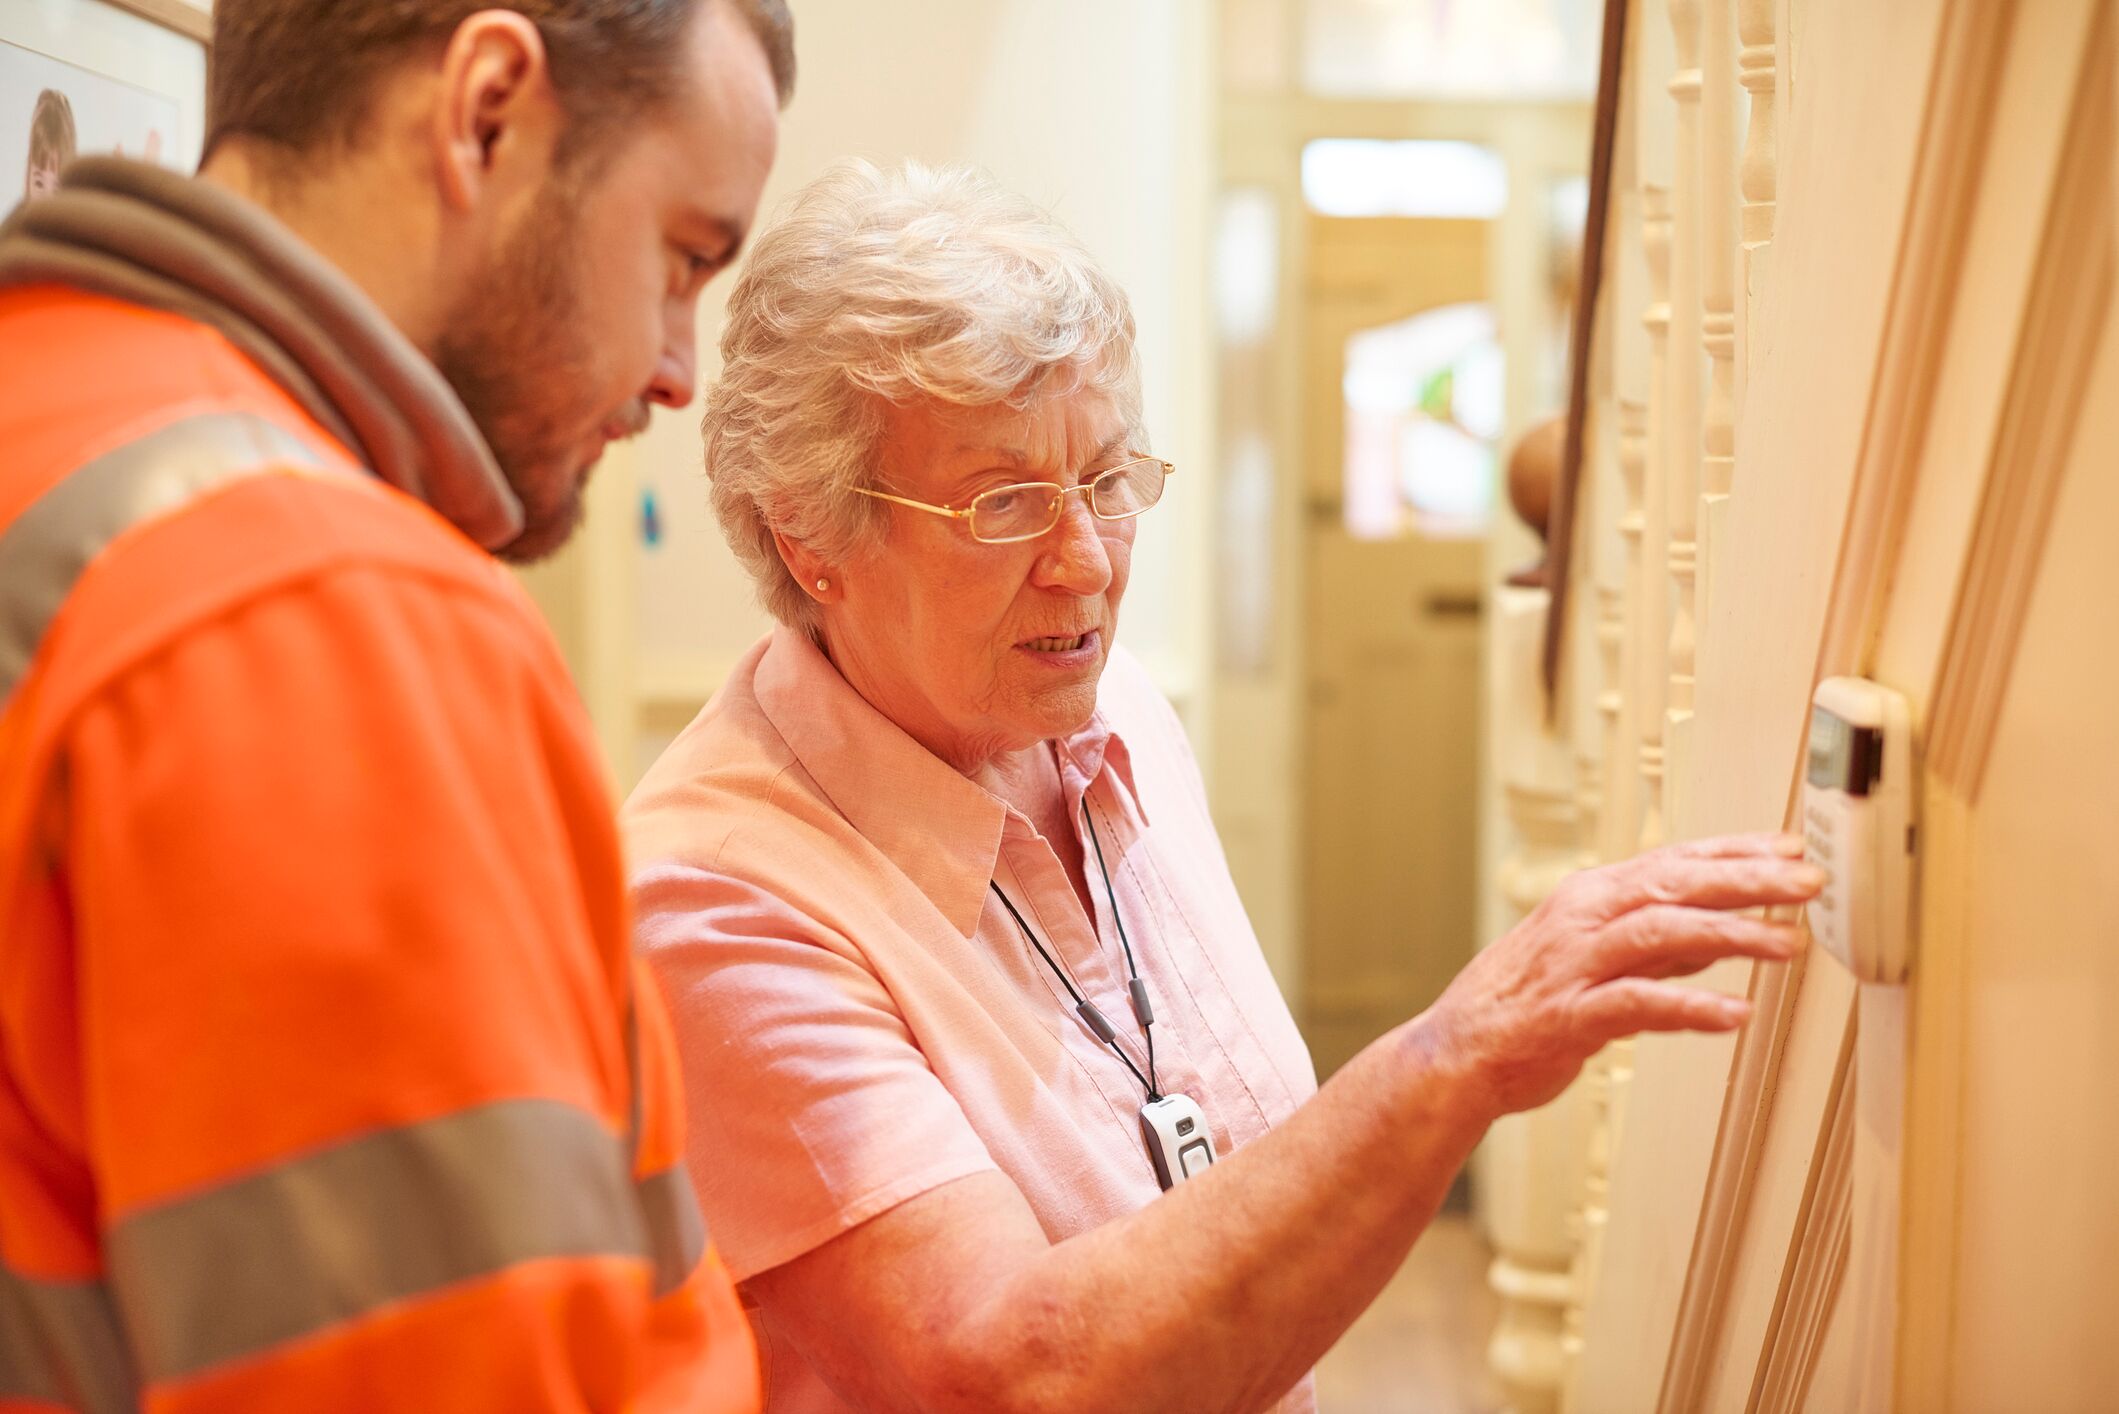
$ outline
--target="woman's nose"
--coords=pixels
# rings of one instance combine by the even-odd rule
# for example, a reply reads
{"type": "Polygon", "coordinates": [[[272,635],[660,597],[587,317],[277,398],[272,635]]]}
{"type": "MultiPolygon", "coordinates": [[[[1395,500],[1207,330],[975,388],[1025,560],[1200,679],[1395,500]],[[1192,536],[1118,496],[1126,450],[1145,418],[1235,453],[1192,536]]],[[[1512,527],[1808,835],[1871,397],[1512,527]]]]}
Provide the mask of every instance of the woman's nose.
{"type": "Polygon", "coordinates": [[[1086,491],[1064,496],[1058,524],[1048,533],[1033,574],[1041,587],[1062,589],[1085,596],[1101,593],[1108,585],[1113,574],[1108,551],[1100,532],[1102,524],[1089,508],[1086,491]]]}

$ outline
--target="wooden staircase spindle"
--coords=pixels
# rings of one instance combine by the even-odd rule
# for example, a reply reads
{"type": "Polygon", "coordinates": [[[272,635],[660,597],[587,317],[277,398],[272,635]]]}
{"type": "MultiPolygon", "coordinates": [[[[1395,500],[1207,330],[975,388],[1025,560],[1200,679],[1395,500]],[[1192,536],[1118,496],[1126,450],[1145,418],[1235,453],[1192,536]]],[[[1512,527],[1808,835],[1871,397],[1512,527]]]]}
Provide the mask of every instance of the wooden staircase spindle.
{"type": "Polygon", "coordinates": [[[1702,185],[1701,180],[1701,36],[1703,0],[1669,0],[1669,16],[1677,60],[1668,87],[1676,106],[1670,299],[1671,327],[1666,373],[1665,436],[1668,567],[1673,592],[1662,750],[1663,827],[1673,839],[1683,836],[1683,791],[1688,779],[1687,749],[1693,713],[1696,634],[1694,582],[1696,577],[1703,357],[1701,286],[1702,185]]]}
{"type": "Polygon", "coordinates": [[[1642,187],[1643,245],[1650,276],[1651,298],[1642,318],[1650,337],[1649,401],[1642,501],[1641,566],[1635,633],[1638,648],[1641,738],[1638,750],[1641,784],[1640,828],[1635,847],[1644,851],[1664,843],[1663,796],[1664,767],[1663,728],[1667,686],[1665,637],[1668,631],[1667,596],[1662,570],[1668,531],[1663,492],[1675,448],[1670,436],[1668,372],[1672,339],[1671,277],[1673,222],[1670,191],[1648,182],[1642,187]]]}
{"type": "Polygon", "coordinates": [[[1736,219],[1738,154],[1735,0],[1705,0],[1700,33],[1700,213],[1699,241],[1702,344],[1709,363],[1701,433],[1700,502],[1696,510],[1692,618],[1695,680],[1699,670],[1699,641],[1709,622],[1717,532],[1722,527],[1734,481],[1737,403],[1736,219]]]}
{"type": "Polygon", "coordinates": [[[1740,239],[1744,298],[1740,309],[1744,329],[1738,346],[1739,404],[1753,346],[1757,317],[1768,283],[1777,198],[1777,104],[1779,83],[1774,0],[1738,0],[1739,82],[1749,96],[1749,117],[1740,165],[1740,239]]]}

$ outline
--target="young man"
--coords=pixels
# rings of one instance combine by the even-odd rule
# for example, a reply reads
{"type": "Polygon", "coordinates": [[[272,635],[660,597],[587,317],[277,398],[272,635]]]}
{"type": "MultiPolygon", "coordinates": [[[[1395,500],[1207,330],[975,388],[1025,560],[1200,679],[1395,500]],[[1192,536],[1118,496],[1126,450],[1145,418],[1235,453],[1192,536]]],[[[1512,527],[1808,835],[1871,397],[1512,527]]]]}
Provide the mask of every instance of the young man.
{"type": "Polygon", "coordinates": [[[772,159],[793,66],[784,0],[219,0],[208,155],[197,181],[110,159],[85,162],[0,231],[0,1400],[10,1408],[400,1410],[754,1409],[759,1394],[751,1339],[679,1168],[681,1107],[663,1011],[631,959],[619,850],[592,738],[549,635],[489,552],[525,559],[558,547],[578,518],[582,484],[605,446],[693,396],[696,296],[738,253],[772,159]]]}

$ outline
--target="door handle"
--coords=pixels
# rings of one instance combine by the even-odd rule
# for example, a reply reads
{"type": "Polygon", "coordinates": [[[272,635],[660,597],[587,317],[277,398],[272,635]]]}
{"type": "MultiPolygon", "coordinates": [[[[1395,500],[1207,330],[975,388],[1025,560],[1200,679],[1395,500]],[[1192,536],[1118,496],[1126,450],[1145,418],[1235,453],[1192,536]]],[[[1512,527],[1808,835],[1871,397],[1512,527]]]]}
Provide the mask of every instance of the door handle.
{"type": "Polygon", "coordinates": [[[1478,619],[1483,613],[1483,603],[1479,594],[1445,591],[1433,591],[1426,595],[1421,607],[1426,615],[1437,618],[1478,619]]]}

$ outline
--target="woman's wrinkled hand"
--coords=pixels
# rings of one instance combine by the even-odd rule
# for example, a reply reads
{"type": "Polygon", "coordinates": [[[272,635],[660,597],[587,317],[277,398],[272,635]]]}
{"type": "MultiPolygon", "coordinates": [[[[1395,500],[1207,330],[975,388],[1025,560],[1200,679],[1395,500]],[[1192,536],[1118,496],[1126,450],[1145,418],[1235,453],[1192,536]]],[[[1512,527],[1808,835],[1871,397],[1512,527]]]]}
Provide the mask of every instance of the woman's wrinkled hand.
{"type": "Polygon", "coordinates": [[[1662,848],[1627,861],[1571,875],[1526,919],[1483,951],[1412,1026],[1434,1064],[1464,1088],[1462,1097],[1487,1123],[1503,1114],[1537,1107],[1559,1095],[1593,1055],[1611,1040],[1645,1031],[1728,1031],[1742,1024],[1751,1010],[1745,1000],[1671,982],[1729,957],[1785,962],[1803,943],[1801,927],[1741,915],[1741,910],[1806,902],[1820,892],[1826,875],[1801,859],[1801,839],[1776,833],[1707,839],[1662,848]]]}

